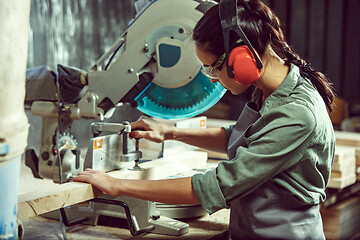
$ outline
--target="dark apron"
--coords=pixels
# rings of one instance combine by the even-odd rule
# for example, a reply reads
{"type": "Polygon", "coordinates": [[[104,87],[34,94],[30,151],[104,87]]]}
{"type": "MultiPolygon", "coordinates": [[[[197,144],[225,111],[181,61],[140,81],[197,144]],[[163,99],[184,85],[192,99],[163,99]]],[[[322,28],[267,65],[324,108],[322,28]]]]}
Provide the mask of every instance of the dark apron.
{"type": "MultiPolygon", "coordinates": [[[[269,180],[247,196],[241,198],[237,198],[230,202],[231,210],[229,230],[231,239],[320,239],[325,239],[321,217],[319,209],[319,205],[300,205],[294,198],[283,193],[269,180]]],[[[236,155],[236,151],[239,146],[246,146],[244,133],[261,115],[249,106],[254,103],[250,103],[245,106],[234,127],[229,140],[228,151],[229,159],[233,159],[236,155]]]]}

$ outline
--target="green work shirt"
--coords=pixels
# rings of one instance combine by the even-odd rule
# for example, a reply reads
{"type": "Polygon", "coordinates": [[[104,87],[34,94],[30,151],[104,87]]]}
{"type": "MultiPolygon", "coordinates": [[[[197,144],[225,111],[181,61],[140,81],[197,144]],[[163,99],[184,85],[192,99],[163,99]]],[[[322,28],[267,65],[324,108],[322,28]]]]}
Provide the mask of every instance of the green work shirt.
{"type": "MultiPolygon", "coordinates": [[[[318,204],[326,199],[325,189],[328,183],[335,150],[335,134],[324,101],[309,80],[304,79],[300,74],[299,68],[292,64],[289,74],[277,89],[261,104],[262,93],[260,89],[256,89],[251,100],[258,106],[261,117],[246,130],[245,135],[246,147],[239,146],[233,159],[220,162],[216,168],[203,174],[193,175],[192,182],[195,193],[202,206],[207,212],[211,213],[226,207],[233,199],[245,196],[255,190],[265,182],[270,181],[276,185],[286,194],[290,195],[305,205],[318,204]],[[299,81],[303,84],[298,85],[299,81]]],[[[225,127],[226,137],[228,142],[233,126],[225,127]]]]}

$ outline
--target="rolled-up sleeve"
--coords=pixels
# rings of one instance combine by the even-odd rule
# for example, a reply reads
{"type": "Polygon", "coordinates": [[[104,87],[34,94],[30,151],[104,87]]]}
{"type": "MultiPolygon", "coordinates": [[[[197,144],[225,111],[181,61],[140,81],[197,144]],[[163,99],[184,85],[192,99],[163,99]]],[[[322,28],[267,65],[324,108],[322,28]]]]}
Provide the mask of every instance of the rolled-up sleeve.
{"type": "Polygon", "coordinates": [[[211,214],[221,209],[226,207],[226,201],[223,195],[217,179],[217,175],[215,170],[206,172],[205,174],[195,174],[192,179],[194,189],[195,193],[201,204],[204,209],[211,214]]]}
{"type": "Polygon", "coordinates": [[[228,203],[235,198],[247,195],[265,182],[269,180],[279,173],[292,166],[301,160],[304,151],[309,145],[309,137],[313,131],[316,125],[314,115],[308,107],[298,104],[292,103],[270,111],[262,116],[252,127],[247,130],[245,139],[247,146],[239,146],[235,158],[228,161],[224,161],[220,162],[216,169],[209,171],[204,174],[197,174],[193,176],[192,182],[195,193],[204,209],[211,214],[218,210],[227,207],[228,203]]]}

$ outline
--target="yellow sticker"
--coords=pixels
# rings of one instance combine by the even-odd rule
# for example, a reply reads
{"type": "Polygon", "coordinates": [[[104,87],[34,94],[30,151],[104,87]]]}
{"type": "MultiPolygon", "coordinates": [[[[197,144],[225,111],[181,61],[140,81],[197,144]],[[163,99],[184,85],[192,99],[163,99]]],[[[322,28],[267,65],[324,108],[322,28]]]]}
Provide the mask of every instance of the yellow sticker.
{"type": "Polygon", "coordinates": [[[200,121],[200,127],[205,127],[206,125],[206,121],[207,120],[203,119],[201,120],[200,121]]]}

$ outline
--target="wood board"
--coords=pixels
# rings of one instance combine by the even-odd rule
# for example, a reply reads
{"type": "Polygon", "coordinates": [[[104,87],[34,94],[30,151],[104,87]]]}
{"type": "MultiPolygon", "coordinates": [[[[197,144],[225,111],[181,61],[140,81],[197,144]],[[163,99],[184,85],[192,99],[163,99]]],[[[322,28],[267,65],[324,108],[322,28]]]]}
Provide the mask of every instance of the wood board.
{"type": "Polygon", "coordinates": [[[354,132],[339,131],[335,131],[336,140],[336,144],[338,145],[342,145],[354,148],[355,149],[356,169],[356,180],[360,181],[360,137],[360,133],[354,132]]]}
{"type": "Polygon", "coordinates": [[[355,147],[360,147],[360,133],[353,132],[339,131],[335,131],[336,143],[336,144],[341,145],[343,145],[355,147]]]}
{"type": "Polygon", "coordinates": [[[353,236],[357,235],[360,231],[358,227],[360,223],[360,195],[355,195],[336,204],[330,207],[321,209],[321,211],[326,239],[352,239],[353,236]]]}
{"type": "Polygon", "coordinates": [[[332,167],[330,180],[327,187],[331,188],[342,189],[356,182],[356,167],[355,148],[353,147],[345,146],[337,144],[335,150],[334,162],[332,167]]]}
{"type": "MultiPolygon", "coordinates": [[[[34,191],[19,195],[18,204],[18,218],[21,219],[38,215],[61,208],[89,200],[105,194],[88,184],[86,183],[68,182],[70,183],[60,184],[53,183],[53,188],[47,188],[46,191],[42,191],[40,186],[28,186],[34,188],[34,191]]],[[[141,164],[141,167],[145,169],[144,171],[132,171],[125,169],[109,172],[110,175],[116,178],[131,179],[142,179],[153,180],[162,179],[179,173],[188,171],[197,168],[205,166],[207,159],[207,153],[198,151],[189,151],[178,155],[157,159],[147,162],[141,164]]]]}
{"type": "Polygon", "coordinates": [[[332,188],[338,189],[342,189],[351,185],[355,183],[356,181],[356,174],[354,173],[351,175],[339,178],[331,178],[329,182],[327,187],[332,188]]]}
{"type": "Polygon", "coordinates": [[[344,145],[336,144],[335,150],[334,163],[340,163],[355,159],[356,149],[353,147],[344,145]]]}

